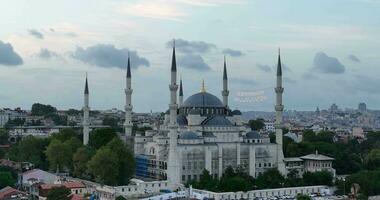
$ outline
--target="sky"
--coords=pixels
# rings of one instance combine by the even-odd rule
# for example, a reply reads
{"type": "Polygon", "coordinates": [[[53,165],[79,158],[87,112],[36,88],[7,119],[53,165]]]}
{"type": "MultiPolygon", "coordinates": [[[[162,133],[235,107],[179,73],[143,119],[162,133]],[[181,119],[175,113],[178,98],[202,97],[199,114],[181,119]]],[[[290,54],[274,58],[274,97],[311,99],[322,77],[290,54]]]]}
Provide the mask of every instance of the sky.
{"type": "Polygon", "coordinates": [[[342,107],[357,107],[359,102],[366,102],[369,109],[380,109],[380,0],[374,0],[170,0],[35,0],[1,0],[3,7],[0,16],[0,107],[31,109],[31,105],[36,102],[53,105],[60,109],[74,108],[79,109],[83,106],[83,92],[86,73],[88,74],[90,94],[90,108],[95,109],[122,109],[125,104],[124,88],[127,56],[131,56],[132,72],[133,104],[135,112],[164,111],[168,108],[172,40],[176,40],[178,75],[183,81],[185,99],[200,90],[204,78],[206,90],[221,99],[223,59],[226,55],[230,91],[229,102],[231,109],[266,111],[274,111],[275,68],[280,47],[283,66],[285,110],[315,110],[317,106],[324,110],[334,103],[342,107]]]}

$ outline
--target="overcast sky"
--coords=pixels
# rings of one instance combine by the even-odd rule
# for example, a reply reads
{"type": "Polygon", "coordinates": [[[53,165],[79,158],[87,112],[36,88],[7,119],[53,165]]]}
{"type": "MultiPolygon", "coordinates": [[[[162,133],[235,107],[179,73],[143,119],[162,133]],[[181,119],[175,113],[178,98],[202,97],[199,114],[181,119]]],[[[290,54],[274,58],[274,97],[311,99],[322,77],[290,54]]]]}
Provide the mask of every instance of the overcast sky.
{"type": "Polygon", "coordinates": [[[234,109],[272,111],[274,103],[275,67],[277,61],[278,47],[281,47],[284,79],[284,103],[286,109],[313,110],[317,107],[326,108],[334,102],[343,107],[357,107],[358,102],[366,102],[369,108],[380,109],[380,1],[374,0],[173,0],[80,0],[8,0],[2,0],[2,9],[0,13],[0,107],[20,107],[29,109],[34,102],[50,104],[62,109],[82,107],[85,75],[88,71],[91,109],[124,108],[125,71],[127,52],[131,54],[134,110],[138,112],[167,110],[169,101],[169,81],[172,40],[176,38],[178,70],[182,74],[185,98],[198,91],[204,78],[207,91],[221,98],[223,58],[226,54],[230,91],[230,107],[234,109]]]}

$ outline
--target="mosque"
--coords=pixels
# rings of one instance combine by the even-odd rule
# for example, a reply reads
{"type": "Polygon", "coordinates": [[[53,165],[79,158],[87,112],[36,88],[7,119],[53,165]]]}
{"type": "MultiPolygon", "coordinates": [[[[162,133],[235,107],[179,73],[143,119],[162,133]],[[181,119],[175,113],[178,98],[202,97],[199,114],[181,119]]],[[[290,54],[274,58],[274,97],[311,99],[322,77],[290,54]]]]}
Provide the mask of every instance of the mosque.
{"type": "MultiPolygon", "coordinates": [[[[134,146],[134,152],[136,160],[136,177],[148,180],[168,180],[172,183],[177,184],[185,183],[190,180],[199,180],[200,176],[205,168],[214,178],[220,178],[226,168],[230,166],[234,168],[239,167],[252,177],[257,177],[268,169],[277,168],[282,174],[286,174],[282,144],[282,114],[284,106],[282,104],[282,94],[284,90],[282,86],[282,72],[280,55],[278,56],[276,88],[276,103],[275,107],[276,115],[276,143],[270,143],[269,138],[261,135],[257,132],[253,131],[242,123],[240,110],[231,110],[228,103],[229,92],[226,59],[224,62],[222,79],[223,83],[221,92],[222,100],[206,90],[203,83],[200,92],[192,95],[184,100],[182,80],[177,83],[177,70],[175,48],[173,46],[171,69],[171,76],[169,88],[170,94],[169,108],[165,115],[164,123],[153,130],[146,131],[145,134],[132,134],[132,105],[131,98],[132,92],[130,59],[128,58],[125,95],[126,100],[125,111],[125,134],[122,139],[134,146]]],[[[84,143],[88,142],[89,129],[88,114],[89,110],[87,80],[86,81],[84,116],[84,143]]]]}

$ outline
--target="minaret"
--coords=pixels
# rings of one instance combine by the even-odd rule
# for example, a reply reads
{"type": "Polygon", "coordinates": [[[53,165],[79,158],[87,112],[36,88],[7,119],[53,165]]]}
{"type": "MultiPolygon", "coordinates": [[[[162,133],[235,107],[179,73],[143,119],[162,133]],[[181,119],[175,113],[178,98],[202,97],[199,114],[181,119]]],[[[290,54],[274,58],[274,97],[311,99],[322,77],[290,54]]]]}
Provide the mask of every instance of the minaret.
{"type": "Polygon", "coordinates": [[[181,107],[183,103],[183,89],[182,82],[182,78],[181,76],[180,81],[179,94],[179,98],[178,107],[181,107]]]}
{"type": "Polygon", "coordinates": [[[86,145],[88,144],[89,140],[89,110],[90,112],[89,103],[89,91],[88,86],[87,73],[86,76],[85,86],[84,95],[84,99],[83,116],[83,144],[86,145]]]}
{"type": "Polygon", "coordinates": [[[126,75],[126,84],[125,95],[126,100],[125,111],[125,124],[124,122],[125,130],[125,138],[126,140],[130,140],[132,136],[132,126],[133,128],[132,120],[132,107],[133,109],[131,98],[133,90],[131,87],[131,73],[130,58],[128,54],[127,72],[126,75]]]}
{"type": "Polygon", "coordinates": [[[176,82],[177,80],[177,70],[176,65],[175,48],[175,44],[173,41],[172,67],[171,65],[171,82],[169,86],[170,92],[170,102],[169,107],[170,115],[170,119],[168,127],[169,129],[169,151],[167,167],[167,177],[171,184],[175,187],[181,182],[179,172],[180,168],[179,159],[178,161],[177,142],[178,133],[177,130],[178,126],[177,125],[177,110],[178,106],[176,101],[177,99],[177,92],[178,86],[176,82]]]}
{"type": "Polygon", "coordinates": [[[279,52],[278,58],[277,73],[277,78],[275,91],[276,95],[276,106],[275,104],[276,118],[275,124],[276,134],[277,154],[277,167],[280,172],[284,175],[286,174],[285,170],[283,150],[283,132],[282,128],[283,128],[282,118],[282,114],[284,107],[282,103],[282,96],[284,89],[282,86],[282,71],[280,53],[280,49],[279,52]]]}
{"type": "Polygon", "coordinates": [[[228,107],[228,97],[229,93],[228,88],[228,80],[227,76],[226,61],[225,57],[224,56],[224,62],[223,79],[223,88],[222,92],[223,100],[223,104],[227,109],[228,107]]]}

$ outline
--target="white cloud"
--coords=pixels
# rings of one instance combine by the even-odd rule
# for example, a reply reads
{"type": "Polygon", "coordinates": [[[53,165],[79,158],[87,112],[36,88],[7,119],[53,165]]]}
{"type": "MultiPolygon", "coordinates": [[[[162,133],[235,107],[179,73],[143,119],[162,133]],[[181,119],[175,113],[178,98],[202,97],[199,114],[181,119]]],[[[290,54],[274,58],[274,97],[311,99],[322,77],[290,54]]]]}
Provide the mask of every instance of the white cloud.
{"type": "Polygon", "coordinates": [[[181,18],[188,15],[178,9],[178,7],[173,4],[166,4],[162,2],[150,2],[144,1],[146,2],[142,2],[134,4],[126,4],[119,6],[118,10],[123,13],[125,14],[137,16],[150,18],[157,19],[172,20],[177,21],[181,21],[181,18]]]}

